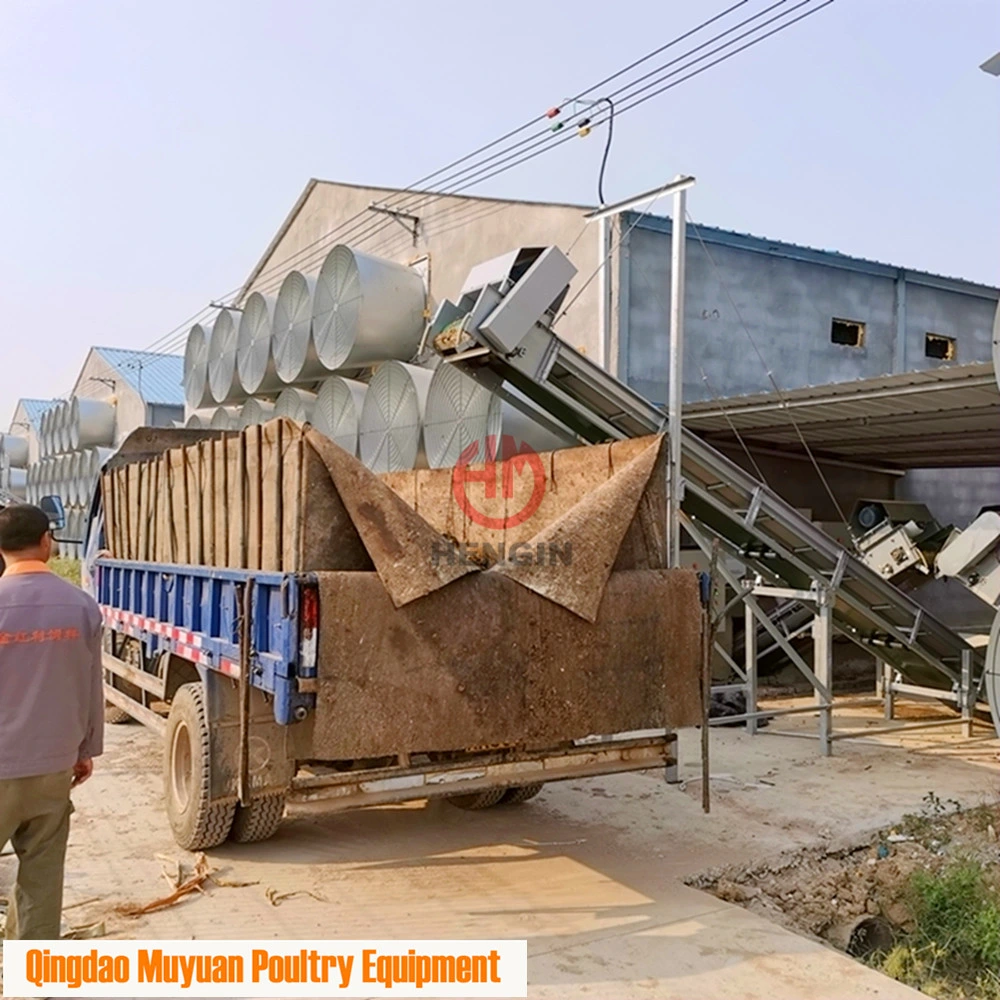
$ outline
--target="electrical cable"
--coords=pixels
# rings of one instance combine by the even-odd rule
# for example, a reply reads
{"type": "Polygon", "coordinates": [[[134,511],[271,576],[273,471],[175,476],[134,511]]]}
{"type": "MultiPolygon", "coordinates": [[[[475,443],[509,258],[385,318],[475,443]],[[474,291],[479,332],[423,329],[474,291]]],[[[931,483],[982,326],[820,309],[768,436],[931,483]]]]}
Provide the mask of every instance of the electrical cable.
{"type": "MultiPolygon", "coordinates": [[[[476,177],[475,174],[466,177],[466,183],[455,191],[428,193],[423,197],[423,201],[414,204],[406,205],[405,208],[414,211],[418,208],[422,208],[440,199],[477,185],[490,177],[496,176],[501,173],[533,158],[545,150],[540,150],[527,156],[521,157],[507,167],[501,169],[493,170],[485,176],[476,177]]],[[[795,19],[788,21],[769,32],[755,39],[743,46],[728,53],[711,63],[698,69],[684,77],[667,86],[661,88],[657,91],[638,100],[634,100],[628,106],[628,108],[638,106],[657,94],[673,87],[686,80],[691,78],[710,66],[717,64],[758,42],[780,31],[806,16],[821,8],[816,7],[795,19]]],[[[726,48],[733,44],[733,42],[738,41],[759,30],[760,28],[772,23],[783,15],[777,17],[769,20],[734,39],[731,39],[723,45],[703,55],[665,76],[660,76],[650,84],[631,94],[630,97],[635,98],[657,84],[661,83],[666,79],[694,66],[699,62],[718,52],[722,51],[726,48]]],[[[676,59],[665,65],[671,65],[681,59],[685,58],[693,52],[701,48],[715,40],[728,34],[740,27],[755,20],[779,6],[788,0],[779,0],[779,2],[771,5],[751,17],[733,26],[725,32],[721,33],[706,42],[683,54],[676,59]]],[[[351,232],[359,235],[356,236],[356,242],[363,240],[369,236],[376,235],[388,226],[392,224],[392,220],[388,219],[382,219],[372,223],[370,219],[365,223],[361,223],[355,226],[351,232]]],[[[352,222],[354,222],[367,215],[367,211],[363,210],[344,223],[337,229],[341,230],[352,222]]],[[[328,242],[339,233],[336,229],[333,233],[327,234],[314,243],[324,242],[328,242]]],[[[576,136],[567,136],[547,145],[547,148],[562,144],[576,136]]],[[[311,256],[308,261],[299,264],[299,266],[305,266],[318,260],[322,256],[321,252],[311,256]]],[[[267,269],[268,273],[279,269],[289,262],[286,260],[267,269]]],[[[807,4],[811,0],[800,0],[800,3],[795,6],[785,13],[789,13],[807,4]]],[[[481,175],[482,164],[474,164],[463,173],[468,174],[468,170],[474,170],[478,169],[481,175]]],[[[302,249],[292,257],[300,256],[304,253],[308,252],[309,246],[302,249]]],[[[652,75],[654,76],[664,68],[663,66],[647,75],[643,79],[652,75]]],[[[407,192],[401,192],[394,196],[397,200],[405,195],[407,192]]],[[[622,88],[619,91],[624,91],[633,87],[634,83],[622,88]]],[[[834,1],[832,0],[826,0],[826,3],[820,5],[820,7],[825,6],[834,1]]],[[[523,139],[521,143],[515,144],[515,148],[519,145],[524,145],[525,141],[531,141],[523,139]]],[[[183,334],[178,339],[179,343],[183,343],[183,334]]],[[[535,142],[534,146],[542,145],[546,143],[535,142]]],[[[496,155],[487,159],[497,160],[496,155]]],[[[259,279],[264,272],[255,277],[259,279]]],[[[498,162],[503,163],[505,159],[502,159],[498,162]]],[[[506,160],[511,159],[507,155],[506,160]]]]}
{"type": "MultiPolygon", "coordinates": [[[[662,45],[559,105],[559,110],[634,69],[745,5],[750,0],[740,0],[693,28],[662,45]]],[[[397,200],[418,186],[426,183],[443,173],[496,146],[546,118],[547,114],[541,114],[531,120],[437,170],[420,178],[401,191],[393,195],[397,200]]],[[[155,341],[147,350],[153,349],[198,321],[210,311],[210,307],[205,307],[183,323],[155,341]]],[[[294,260],[318,244],[327,242],[335,233],[329,233],[319,238],[289,257],[282,260],[268,269],[287,268],[294,260]]],[[[368,214],[365,208],[341,224],[341,229],[368,214]]],[[[221,301],[238,294],[244,287],[245,283],[215,299],[221,301]]],[[[264,271],[254,277],[259,280],[264,271]]]]}
{"type": "Polygon", "coordinates": [[[606,204],[603,185],[606,167],[613,137],[613,131],[615,107],[613,101],[609,98],[605,97],[598,100],[607,102],[609,109],[607,136],[598,177],[598,199],[601,206],[606,204]]]}
{"type": "MultiPolygon", "coordinates": [[[[728,48],[734,42],[746,37],[779,18],[774,18],[762,25],[758,25],[750,31],[701,56],[670,74],[658,77],[650,83],[629,95],[630,103],[623,107],[616,109],[619,115],[625,111],[641,105],[653,97],[718,64],[792,25],[833,2],[833,0],[825,0],[825,2],[791,20],[785,22],[765,34],[753,39],[746,44],[725,54],[707,65],[699,67],[687,75],[650,93],[644,92],[661,83],[666,79],[694,66],[709,56],[728,48]]],[[[527,155],[521,156],[510,163],[510,156],[493,155],[480,163],[472,165],[452,177],[460,177],[464,174],[462,186],[452,191],[420,193],[423,200],[414,205],[405,206],[411,210],[423,207],[443,198],[455,195],[490,178],[498,175],[539,155],[547,150],[577,137],[570,135],[558,138],[554,141],[534,145],[544,145],[545,149],[535,149],[527,155]],[[481,173],[484,169],[488,170],[486,174],[481,173]]],[[[367,208],[354,215],[332,231],[285,259],[255,275],[253,280],[258,280],[265,274],[269,274],[287,266],[292,260],[302,257],[319,244],[325,244],[338,236],[353,223],[357,223],[368,215],[367,208]]],[[[365,223],[354,225],[350,232],[357,235],[355,239],[362,240],[377,235],[393,222],[389,219],[378,220],[373,224],[369,217],[365,223]]],[[[188,323],[196,321],[211,310],[206,307],[188,321],[157,340],[153,345],[162,345],[184,330],[188,323]]],[[[659,52],[698,31],[706,24],[712,23],[743,4],[735,5],[691,31],[653,52],[659,52]]],[[[774,4],[716,37],[719,38],[773,10],[778,4],[774,4]]],[[[390,204],[394,198],[396,203],[409,193],[413,193],[412,188],[393,194],[390,204]]],[[[714,38],[677,58],[682,59],[715,40],[714,38]]],[[[225,295],[223,299],[239,293],[245,286],[245,284],[225,295]]],[[[452,164],[465,162],[477,154],[471,153],[452,164]]],[[[621,87],[616,93],[633,89],[634,83],[621,87]]],[[[613,112],[610,108],[608,114],[598,124],[610,121],[613,112]]],[[[802,0],[791,11],[805,5],[811,0],[802,0]]],[[[616,78],[628,70],[623,70],[601,82],[616,78]]],[[[450,168],[446,167],[426,177],[430,178],[450,168]]],[[[503,139],[495,141],[484,148],[490,148],[498,144],[503,139]]],[[[639,65],[651,56],[647,56],[642,60],[637,60],[633,65],[639,65]]],[[[664,67],[661,67],[645,77],[660,73],[664,67]]],[[[314,254],[308,257],[310,263],[319,258],[314,254]]],[[[583,92],[585,94],[591,92],[598,84],[583,92]]],[[[509,134],[515,134],[525,128],[523,127],[509,134]]],[[[678,60],[675,59],[664,65],[670,65],[678,60]]],[[[546,139],[552,134],[547,131],[546,139]]],[[[780,0],[781,4],[788,0],[780,0]]],[[[525,145],[523,141],[517,145],[525,145]]],[[[539,121],[538,117],[532,121],[539,121]]],[[[423,182],[418,180],[415,184],[423,182]]],[[[183,341],[183,333],[180,339],[183,341]]]]}
{"type": "Polygon", "coordinates": [[[687,212],[688,220],[706,256],[711,264],[722,289],[735,313],[744,332],[760,362],[795,432],[819,479],[832,502],[835,510],[853,539],[854,533],[847,517],[818,462],[791,410],[787,408],[787,400],[749,329],[718,267],[705,242],[698,227],[687,212]]]}

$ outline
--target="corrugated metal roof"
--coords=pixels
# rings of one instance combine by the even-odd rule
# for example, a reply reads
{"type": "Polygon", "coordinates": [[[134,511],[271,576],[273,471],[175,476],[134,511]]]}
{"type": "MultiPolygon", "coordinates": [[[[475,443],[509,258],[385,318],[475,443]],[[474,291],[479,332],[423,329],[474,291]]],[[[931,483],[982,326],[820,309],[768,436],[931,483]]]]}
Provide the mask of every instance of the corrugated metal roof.
{"type": "Polygon", "coordinates": [[[20,399],[17,404],[23,408],[28,420],[34,428],[38,428],[40,420],[44,413],[62,401],[58,399],[51,399],[47,400],[39,399],[20,399]]]}
{"type": "Polygon", "coordinates": [[[184,406],[183,373],[183,357],[179,355],[163,354],[154,352],[104,347],[93,348],[147,403],[184,406]]]}
{"type": "MultiPolygon", "coordinates": [[[[721,245],[809,263],[832,266],[847,270],[892,278],[902,277],[908,282],[997,300],[998,288],[962,278],[949,276],[843,253],[835,250],[818,248],[693,222],[688,227],[689,246],[697,243],[699,237],[709,244],[721,245]]],[[[637,228],[671,234],[672,224],[669,216],[650,213],[646,214],[631,211],[621,213],[627,224],[634,224],[637,228]]]]}
{"type": "Polygon", "coordinates": [[[687,427],[715,443],[734,442],[738,433],[747,443],[787,451],[802,452],[801,435],[811,448],[829,456],[874,461],[903,468],[926,467],[993,466],[1000,464],[1000,395],[991,363],[985,362],[897,374],[840,383],[700,402],[684,406],[684,420],[687,427]]]}

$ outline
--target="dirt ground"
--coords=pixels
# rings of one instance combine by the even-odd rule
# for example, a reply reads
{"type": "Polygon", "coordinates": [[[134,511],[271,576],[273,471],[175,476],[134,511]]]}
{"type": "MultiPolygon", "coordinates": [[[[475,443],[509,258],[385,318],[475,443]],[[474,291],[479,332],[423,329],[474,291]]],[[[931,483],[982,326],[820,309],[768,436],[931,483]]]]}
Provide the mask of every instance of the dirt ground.
{"type": "MultiPolygon", "coordinates": [[[[332,815],[294,807],[271,842],[211,850],[209,861],[227,885],[213,885],[166,910],[133,919],[116,915],[118,905],[152,901],[168,891],[159,854],[191,865],[195,861],[172,842],[160,798],[160,748],[154,735],[136,725],[109,727],[107,749],[92,780],[77,792],[66,874],[66,928],[104,924],[107,936],[145,938],[527,937],[531,996],[542,998],[897,998],[921,996],[817,941],[781,926],[773,920],[684,883],[705,871],[777,858],[784,852],[855,845],[867,834],[918,810],[928,792],[972,806],[995,800],[999,744],[985,727],[966,740],[956,727],[837,743],[832,757],[819,756],[812,716],[789,716],[752,738],[741,730],[712,730],[712,815],[702,815],[698,731],[681,733],[681,786],[667,787],[658,773],[622,775],[551,785],[527,805],[469,814],[443,803],[419,803],[332,815]]],[[[881,721],[874,709],[838,711],[836,727],[860,731],[881,721]]],[[[7,894],[13,875],[13,860],[0,857],[0,897],[7,894]]]]}
{"type": "MultiPolygon", "coordinates": [[[[972,860],[986,866],[995,866],[1000,856],[997,840],[1000,812],[996,805],[974,807],[968,812],[957,812],[958,804],[942,800],[930,792],[918,811],[849,848],[810,848],[773,859],[701,874],[688,882],[799,932],[828,942],[856,954],[868,949],[864,940],[852,941],[851,930],[870,917],[882,918],[879,924],[892,936],[913,931],[916,925],[907,900],[907,884],[915,871],[938,872],[955,859],[972,860]]],[[[871,951],[880,947],[873,942],[871,951]]]]}

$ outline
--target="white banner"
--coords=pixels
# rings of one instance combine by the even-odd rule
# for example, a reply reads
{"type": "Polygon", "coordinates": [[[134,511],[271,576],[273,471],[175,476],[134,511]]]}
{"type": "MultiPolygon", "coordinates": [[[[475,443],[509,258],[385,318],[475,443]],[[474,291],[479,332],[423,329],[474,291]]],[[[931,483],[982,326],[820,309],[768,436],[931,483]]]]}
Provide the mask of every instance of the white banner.
{"type": "Polygon", "coordinates": [[[5,941],[3,952],[4,996],[157,997],[448,997],[527,997],[527,944],[525,940],[167,941],[59,941],[5,941]]]}

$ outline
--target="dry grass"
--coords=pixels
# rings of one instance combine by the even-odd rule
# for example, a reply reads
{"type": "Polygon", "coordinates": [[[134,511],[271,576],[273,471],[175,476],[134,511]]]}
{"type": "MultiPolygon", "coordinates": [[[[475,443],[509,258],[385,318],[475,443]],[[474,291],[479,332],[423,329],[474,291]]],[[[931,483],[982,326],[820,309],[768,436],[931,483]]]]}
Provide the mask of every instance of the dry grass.
{"type": "Polygon", "coordinates": [[[81,584],[81,564],[79,560],[60,557],[54,557],[49,562],[49,566],[52,571],[62,578],[78,586],[81,584]]]}

